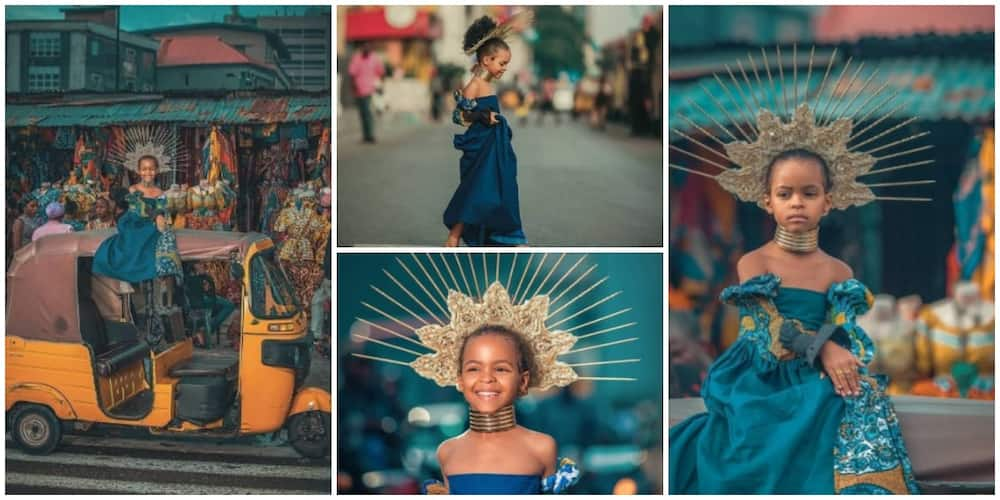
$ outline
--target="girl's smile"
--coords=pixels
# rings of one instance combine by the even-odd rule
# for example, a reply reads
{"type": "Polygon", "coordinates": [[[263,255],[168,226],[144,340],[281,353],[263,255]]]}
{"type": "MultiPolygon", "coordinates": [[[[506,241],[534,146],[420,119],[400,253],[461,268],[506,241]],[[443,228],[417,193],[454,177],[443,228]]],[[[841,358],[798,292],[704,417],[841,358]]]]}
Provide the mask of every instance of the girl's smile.
{"type": "Polygon", "coordinates": [[[462,354],[462,365],[458,385],[472,409],[489,414],[513,403],[521,391],[527,389],[528,379],[528,372],[519,372],[518,368],[519,364],[518,353],[513,341],[503,336],[494,334],[485,334],[469,339],[462,354]]]}

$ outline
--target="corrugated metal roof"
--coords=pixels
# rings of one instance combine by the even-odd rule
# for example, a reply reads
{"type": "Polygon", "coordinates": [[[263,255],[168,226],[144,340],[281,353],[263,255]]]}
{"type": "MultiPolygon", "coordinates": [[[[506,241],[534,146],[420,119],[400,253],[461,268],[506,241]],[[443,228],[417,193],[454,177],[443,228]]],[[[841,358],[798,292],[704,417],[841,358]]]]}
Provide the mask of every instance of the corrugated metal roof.
{"type": "Polygon", "coordinates": [[[37,126],[47,127],[70,126],[85,126],[94,127],[142,122],[175,122],[183,124],[257,124],[317,121],[331,119],[331,103],[329,97],[298,97],[287,97],[210,99],[206,98],[166,98],[143,102],[95,103],[84,105],[69,105],[65,104],[39,105],[7,104],[6,109],[6,127],[37,126]]]}
{"type": "MultiPolygon", "coordinates": [[[[833,99],[827,99],[843,67],[831,70],[823,98],[814,109],[817,116],[835,114],[842,117],[845,109],[856,110],[867,103],[862,112],[852,114],[858,117],[885,100],[896,90],[899,94],[892,103],[879,111],[877,116],[899,107],[894,114],[895,118],[904,119],[916,116],[926,120],[959,119],[970,121],[991,117],[994,111],[994,65],[991,61],[936,58],[904,58],[867,61],[848,91],[848,85],[858,67],[857,63],[851,65],[833,99]],[[888,82],[888,87],[881,95],[869,101],[868,97],[888,82]],[[878,73],[865,89],[864,84],[877,68],[878,73]],[[864,92],[854,98],[864,88],[864,92]]],[[[748,89],[739,71],[733,70],[742,88],[737,90],[727,72],[718,75],[726,85],[728,92],[712,77],[703,78],[694,83],[670,85],[669,104],[670,126],[686,132],[694,129],[680,114],[706,128],[712,128],[714,120],[727,125],[734,119],[744,123],[752,110],[756,113],[754,98],[763,106],[773,109],[782,106],[782,83],[772,69],[773,88],[764,72],[760,71],[761,83],[749,72],[751,84],[748,89]],[[707,96],[703,86],[712,94],[707,96]],[[749,100],[749,107],[741,103],[749,100]],[[711,116],[706,116],[699,107],[711,116]]],[[[819,89],[825,69],[813,67],[809,88],[813,94],[819,89]]],[[[794,99],[793,76],[785,70],[785,94],[790,110],[794,99]]],[[[800,68],[798,72],[799,102],[804,99],[806,72],[800,68]]]]}

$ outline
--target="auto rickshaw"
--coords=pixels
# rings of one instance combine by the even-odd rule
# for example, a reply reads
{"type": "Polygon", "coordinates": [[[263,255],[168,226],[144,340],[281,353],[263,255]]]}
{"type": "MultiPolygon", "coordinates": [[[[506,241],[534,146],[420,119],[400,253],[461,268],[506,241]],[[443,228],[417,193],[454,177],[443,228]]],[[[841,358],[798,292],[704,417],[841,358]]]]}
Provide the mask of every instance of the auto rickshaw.
{"type": "Polygon", "coordinates": [[[16,444],[28,454],[47,454],[55,450],[65,429],[87,430],[94,424],[112,424],[145,428],[157,435],[197,435],[218,438],[270,433],[287,427],[289,442],[304,457],[323,457],[331,447],[331,393],[302,385],[310,366],[311,346],[306,343],[306,317],[285,274],[273,263],[274,243],[260,233],[183,230],[175,231],[182,262],[229,260],[232,275],[241,285],[239,353],[223,357],[195,351],[192,340],[184,331],[183,311],[179,308],[165,318],[166,339],[152,348],[134,322],[133,289],[128,283],[90,273],[93,257],[101,242],[115,233],[113,229],[46,236],[18,250],[7,273],[6,358],[6,407],[8,428],[16,444]]]}

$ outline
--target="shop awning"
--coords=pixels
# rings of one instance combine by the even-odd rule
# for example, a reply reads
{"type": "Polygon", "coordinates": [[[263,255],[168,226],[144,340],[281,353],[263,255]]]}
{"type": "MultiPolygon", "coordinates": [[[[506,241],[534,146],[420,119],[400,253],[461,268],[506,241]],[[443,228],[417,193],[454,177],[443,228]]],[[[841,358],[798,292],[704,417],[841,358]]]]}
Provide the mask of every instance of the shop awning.
{"type": "Polygon", "coordinates": [[[388,39],[426,39],[434,37],[431,31],[430,15],[423,11],[417,11],[412,21],[407,26],[395,26],[389,23],[386,18],[386,13],[384,9],[369,9],[352,11],[347,14],[346,25],[346,38],[349,42],[369,40],[388,39]]]}
{"type": "MultiPolygon", "coordinates": [[[[972,121],[991,118],[994,112],[994,65],[992,61],[940,57],[912,58],[868,60],[850,88],[849,83],[860,61],[855,60],[844,77],[829,106],[829,110],[846,109],[849,104],[854,111],[867,101],[866,111],[886,99],[897,90],[899,94],[890,105],[880,110],[879,115],[900,106],[893,116],[900,119],[916,117],[926,120],[957,119],[972,121]],[[855,100],[854,97],[877,68],[878,73],[865,90],[855,100]],[[889,87],[879,96],[868,102],[868,97],[887,82],[889,87]]],[[[760,69],[761,84],[752,73],[748,74],[751,83],[749,87],[735,68],[734,73],[742,88],[745,99],[724,70],[719,75],[728,92],[711,75],[691,83],[671,84],[669,96],[670,127],[686,132],[695,130],[681,115],[708,129],[715,128],[712,119],[726,125],[732,120],[727,115],[743,122],[755,109],[754,98],[766,107],[782,106],[782,84],[773,68],[774,87],[768,80],[764,70],[760,69]],[[702,84],[712,96],[710,98],[702,88],[702,84]],[[741,103],[749,100],[749,108],[741,103]]],[[[831,70],[822,105],[813,108],[818,116],[827,111],[826,99],[843,69],[841,64],[831,70]]],[[[785,70],[785,94],[790,108],[795,95],[793,75],[785,70]]],[[[813,68],[809,88],[813,94],[819,89],[825,68],[813,68]]],[[[798,97],[801,102],[806,89],[804,69],[798,68],[798,97]]]]}
{"type": "Polygon", "coordinates": [[[6,109],[6,127],[37,126],[46,127],[79,126],[95,127],[143,122],[170,122],[189,125],[294,123],[331,119],[331,105],[329,96],[296,96],[292,97],[256,97],[216,99],[208,98],[163,98],[133,102],[102,102],[98,99],[86,103],[30,104],[7,104],[6,109]]]}

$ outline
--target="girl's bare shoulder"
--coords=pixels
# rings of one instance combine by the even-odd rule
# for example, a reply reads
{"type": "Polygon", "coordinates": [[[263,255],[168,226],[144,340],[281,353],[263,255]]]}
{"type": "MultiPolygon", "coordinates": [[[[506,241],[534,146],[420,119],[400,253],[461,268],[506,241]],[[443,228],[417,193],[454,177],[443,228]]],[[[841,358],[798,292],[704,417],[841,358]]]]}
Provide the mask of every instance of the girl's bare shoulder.
{"type": "Polygon", "coordinates": [[[489,83],[478,77],[473,77],[463,89],[462,94],[467,99],[476,99],[492,94],[492,89],[489,83]]]}
{"type": "Polygon", "coordinates": [[[767,259],[765,253],[765,247],[760,247],[743,255],[737,262],[737,270],[739,281],[742,283],[756,276],[764,274],[768,272],[767,259]]]}
{"type": "Polygon", "coordinates": [[[523,427],[519,427],[520,435],[521,440],[524,442],[541,464],[546,465],[551,463],[555,463],[556,458],[557,446],[555,440],[550,435],[540,432],[531,430],[523,427]]]}

